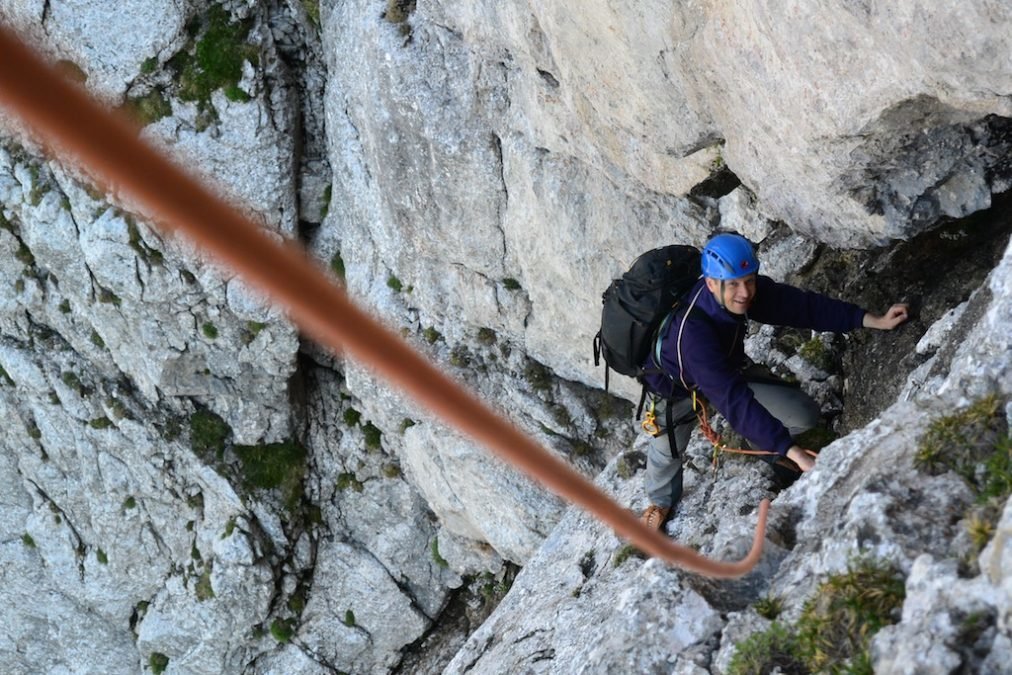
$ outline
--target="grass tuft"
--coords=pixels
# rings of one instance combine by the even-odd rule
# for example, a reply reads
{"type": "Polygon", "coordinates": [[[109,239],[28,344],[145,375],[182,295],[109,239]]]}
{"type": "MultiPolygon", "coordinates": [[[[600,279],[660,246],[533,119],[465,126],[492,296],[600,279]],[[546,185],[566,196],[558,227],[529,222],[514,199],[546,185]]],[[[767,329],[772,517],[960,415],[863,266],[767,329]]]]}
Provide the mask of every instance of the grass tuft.
{"type": "MultiPolygon", "coordinates": [[[[895,622],[905,594],[904,580],[897,571],[885,563],[867,559],[859,559],[852,562],[845,573],[831,576],[819,586],[812,598],[805,605],[795,627],[774,621],[767,630],[754,634],[738,644],[727,671],[729,675],[760,675],[778,670],[784,673],[835,673],[872,674],[869,646],[872,636],[883,627],[895,622]]],[[[776,605],[775,610],[779,614],[779,602],[767,598],[763,605],[776,605]]],[[[772,613],[774,606],[761,608],[757,602],[756,611],[772,613]]]]}
{"type": "MultiPolygon", "coordinates": [[[[1008,435],[999,397],[993,394],[983,398],[951,415],[933,421],[922,438],[915,459],[915,465],[933,475],[937,475],[951,469],[968,481],[978,494],[982,487],[978,467],[988,461],[1001,440],[1008,435]]],[[[1000,468],[1001,462],[995,464],[1000,468]]]]}
{"type": "Polygon", "coordinates": [[[169,657],[162,653],[158,652],[153,652],[149,657],[148,664],[151,670],[154,675],[162,675],[167,667],[170,661],[169,657]]]}

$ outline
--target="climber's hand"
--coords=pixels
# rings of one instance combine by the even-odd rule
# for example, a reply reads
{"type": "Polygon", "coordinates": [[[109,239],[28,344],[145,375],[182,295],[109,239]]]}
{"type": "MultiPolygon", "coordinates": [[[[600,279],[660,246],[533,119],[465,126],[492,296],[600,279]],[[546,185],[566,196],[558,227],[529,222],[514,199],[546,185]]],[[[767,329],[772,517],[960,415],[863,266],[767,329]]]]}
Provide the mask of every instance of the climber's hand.
{"type": "Polygon", "coordinates": [[[786,457],[795,463],[802,472],[806,472],[812,469],[815,464],[814,459],[804,450],[799,446],[795,445],[790,448],[786,454],[786,457]]]}
{"type": "Polygon", "coordinates": [[[874,328],[880,330],[891,330],[905,321],[909,318],[909,306],[906,304],[893,304],[884,315],[874,315],[870,313],[865,314],[863,320],[863,326],[867,328],[874,328]]]}

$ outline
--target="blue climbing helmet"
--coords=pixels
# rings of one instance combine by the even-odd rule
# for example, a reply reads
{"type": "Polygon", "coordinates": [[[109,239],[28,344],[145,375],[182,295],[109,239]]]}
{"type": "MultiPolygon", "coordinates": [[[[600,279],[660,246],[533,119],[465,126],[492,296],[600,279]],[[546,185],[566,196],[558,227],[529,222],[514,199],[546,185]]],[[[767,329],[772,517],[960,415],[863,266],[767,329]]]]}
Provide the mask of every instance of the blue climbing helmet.
{"type": "Polygon", "coordinates": [[[740,278],[758,272],[759,266],[752,244],[745,238],[737,234],[726,233],[716,235],[707,243],[702,252],[701,263],[702,276],[721,280],[727,280],[740,278]]]}

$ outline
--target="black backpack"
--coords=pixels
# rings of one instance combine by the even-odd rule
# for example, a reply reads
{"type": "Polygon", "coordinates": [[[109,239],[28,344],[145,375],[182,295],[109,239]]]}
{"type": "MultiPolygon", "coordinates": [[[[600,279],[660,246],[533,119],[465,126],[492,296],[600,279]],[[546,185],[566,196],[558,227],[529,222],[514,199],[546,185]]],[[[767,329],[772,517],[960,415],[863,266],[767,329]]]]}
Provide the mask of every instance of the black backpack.
{"type": "Polygon", "coordinates": [[[603,294],[603,305],[601,327],[594,339],[594,363],[598,366],[602,355],[605,362],[605,391],[609,384],[609,369],[635,378],[642,383],[647,371],[642,367],[655,343],[660,325],[701,276],[699,249],[685,245],[670,245],[646,252],[639,256],[628,271],[612,282],[603,294]]]}

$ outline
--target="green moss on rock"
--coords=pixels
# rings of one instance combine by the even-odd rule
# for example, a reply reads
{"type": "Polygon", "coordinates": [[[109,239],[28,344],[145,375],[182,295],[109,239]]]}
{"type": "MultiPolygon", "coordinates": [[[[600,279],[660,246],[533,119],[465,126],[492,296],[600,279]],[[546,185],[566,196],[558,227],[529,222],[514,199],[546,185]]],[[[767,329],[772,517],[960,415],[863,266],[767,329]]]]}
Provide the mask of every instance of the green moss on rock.
{"type": "Polygon", "coordinates": [[[289,511],[296,511],[303,495],[302,481],[305,473],[307,452],[303,446],[295,441],[280,442],[253,446],[236,445],[235,451],[241,463],[241,469],[245,484],[252,488],[267,490],[277,489],[281,491],[284,502],[289,511]]]}
{"type": "Polygon", "coordinates": [[[190,416],[191,447],[195,454],[206,460],[214,457],[221,459],[226,446],[226,441],[233,431],[221,417],[210,411],[200,410],[190,416]]]}

